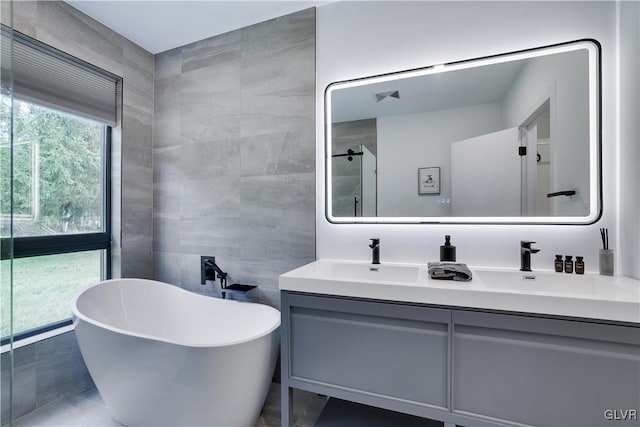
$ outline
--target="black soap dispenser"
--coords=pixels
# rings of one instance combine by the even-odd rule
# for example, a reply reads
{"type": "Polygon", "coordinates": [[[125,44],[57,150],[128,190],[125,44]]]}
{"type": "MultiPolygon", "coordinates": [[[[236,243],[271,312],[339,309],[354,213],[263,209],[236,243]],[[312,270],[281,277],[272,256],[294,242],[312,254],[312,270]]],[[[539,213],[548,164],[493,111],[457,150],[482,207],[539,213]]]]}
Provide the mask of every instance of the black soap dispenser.
{"type": "Polygon", "coordinates": [[[445,241],[444,245],[440,246],[440,262],[456,262],[456,247],[451,244],[450,239],[450,235],[445,235],[445,241]]]}

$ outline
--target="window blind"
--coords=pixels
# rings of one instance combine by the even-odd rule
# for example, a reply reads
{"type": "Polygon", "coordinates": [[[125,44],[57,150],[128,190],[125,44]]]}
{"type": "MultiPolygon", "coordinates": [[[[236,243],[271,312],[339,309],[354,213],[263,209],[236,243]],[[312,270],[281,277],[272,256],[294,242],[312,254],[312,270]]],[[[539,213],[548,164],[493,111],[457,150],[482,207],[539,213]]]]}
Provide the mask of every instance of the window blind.
{"type": "Polygon", "coordinates": [[[29,37],[13,30],[13,57],[11,57],[10,28],[2,26],[2,60],[3,73],[10,71],[5,69],[5,64],[11,64],[13,75],[13,89],[14,97],[54,108],[107,124],[111,126],[116,126],[117,84],[119,77],[107,72],[29,37]]]}

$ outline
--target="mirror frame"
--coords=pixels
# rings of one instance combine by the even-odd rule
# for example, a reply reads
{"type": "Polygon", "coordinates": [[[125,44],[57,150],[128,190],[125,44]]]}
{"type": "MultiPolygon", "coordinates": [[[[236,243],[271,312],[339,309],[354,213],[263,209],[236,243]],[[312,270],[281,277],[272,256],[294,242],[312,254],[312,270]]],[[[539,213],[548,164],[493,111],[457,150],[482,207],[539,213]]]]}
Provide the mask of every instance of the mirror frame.
{"type": "Polygon", "coordinates": [[[538,225],[588,225],[597,222],[602,216],[602,120],[601,45],[596,39],[581,39],[567,42],[470,59],[371,76],[335,82],[328,85],[325,90],[324,105],[324,124],[325,142],[324,146],[325,168],[325,217],[330,223],[339,224],[509,224],[538,225]],[[399,78],[410,78],[506,62],[571,51],[587,49],[588,53],[589,73],[588,79],[589,91],[589,202],[590,210],[587,216],[538,216],[497,217],[333,217],[331,195],[332,188],[331,141],[332,137],[331,106],[331,96],[334,91],[374,83],[389,81],[399,78]]]}

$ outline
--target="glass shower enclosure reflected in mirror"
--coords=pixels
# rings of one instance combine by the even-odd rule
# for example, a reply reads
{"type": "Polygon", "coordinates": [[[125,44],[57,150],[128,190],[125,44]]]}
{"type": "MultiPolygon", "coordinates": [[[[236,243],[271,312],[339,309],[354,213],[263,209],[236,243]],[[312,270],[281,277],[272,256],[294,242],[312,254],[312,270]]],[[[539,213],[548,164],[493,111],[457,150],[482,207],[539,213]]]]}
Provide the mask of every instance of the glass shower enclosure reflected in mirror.
{"type": "Polygon", "coordinates": [[[376,155],[377,151],[376,142],[376,126],[375,119],[337,123],[333,125],[334,142],[331,157],[333,172],[332,179],[333,189],[332,198],[334,209],[334,215],[349,217],[369,217],[377,215],[377,198],[376,155]]]}

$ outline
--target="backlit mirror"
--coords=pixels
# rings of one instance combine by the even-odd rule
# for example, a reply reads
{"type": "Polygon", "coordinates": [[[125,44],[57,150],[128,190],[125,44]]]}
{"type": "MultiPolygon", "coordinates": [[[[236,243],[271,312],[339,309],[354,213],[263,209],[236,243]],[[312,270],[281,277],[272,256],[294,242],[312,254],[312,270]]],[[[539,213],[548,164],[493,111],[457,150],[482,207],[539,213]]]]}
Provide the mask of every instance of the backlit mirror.
{"type": "Polygon", "coordinates": [[[326,216],[332,223],[536,223],[581,224],[596,222],[601,212],[600,165],[600,45],[594,40],[582,40],[518,52],[335,83],[328,86],[325,99],[326,173],[326,216]]]}

